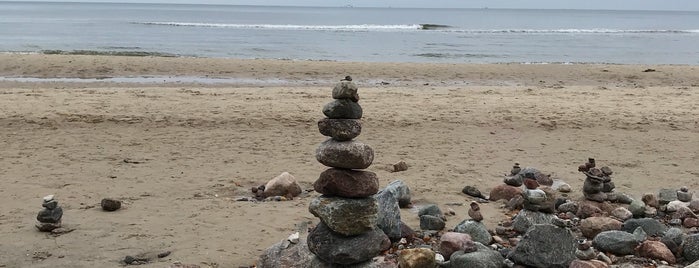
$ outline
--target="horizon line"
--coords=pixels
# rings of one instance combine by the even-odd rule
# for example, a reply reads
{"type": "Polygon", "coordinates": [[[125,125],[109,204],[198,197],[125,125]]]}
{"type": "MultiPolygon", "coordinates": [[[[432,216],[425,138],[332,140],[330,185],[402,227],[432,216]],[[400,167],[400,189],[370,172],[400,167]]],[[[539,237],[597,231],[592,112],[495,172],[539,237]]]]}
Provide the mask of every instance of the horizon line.
{"type": "Polygon", "coordinates": [[[93,4],[139,4],[162,5],[191,5],[195,6],[199,5],[208,6],[223,6],[278,7],[307,8],[360,8],[415,9],[460,9],[483,10],[570,10],[593,11],[653,11],[676,12],[699,12],[699,10],[656,9],[616,9],[594,8],[533,8],[511,7],[426,7],[421,7],[407,6],[403,7],[385,6],[365,6],[343,5],[334,6],[334,5],[317,6],[305,5],[267,5],[245,4],[208,3],[173,3],[151,2],[147,1],[141,2],[128,2],[112,1],[88,2],[80,0],[60,0],[56,1],[44,0],[35,1],[10,0],[8,1],[0,0],[0,3],[6,2],[13,3],[70,3],[93,4]]]}

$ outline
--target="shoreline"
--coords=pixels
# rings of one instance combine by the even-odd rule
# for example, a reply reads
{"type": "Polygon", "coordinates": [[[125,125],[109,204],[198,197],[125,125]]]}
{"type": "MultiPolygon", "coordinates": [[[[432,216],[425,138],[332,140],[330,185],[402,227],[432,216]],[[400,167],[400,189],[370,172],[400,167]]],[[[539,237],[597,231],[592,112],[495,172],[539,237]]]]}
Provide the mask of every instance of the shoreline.
{"type": "MultiPolygon", "coordinates": [[[[361,140],[375,148],[374,162],[368,170],[376,173],[382,187],[399,178],[410,186],[416,208],[401,210],[401,218],[412,228],[418,229],[417,207],[432,203],[455,210],[456,216],[448,216],[447,229],[466,218],[468,204],[473,199],[460,192],[465,185],[476,185],[485,195],[502,180],[514,162],[539,169],[572,185],[571,199],[580,197],[584,177],[576,167],[590,157],[612,168],[617,189],[639,199],[642,193],[684,186],[699,191],[697,164],[699,160],[699,73],[694,66],[603,65],[484,65],[309,62],[38,55],[0,55],[0,76],[61,77],[82,76],[171,75],[218,76],[236,79],[289,79],[277,85],[215,84],[152,84],[101,82],[0,82],[0,133],[3,154],[0,158],[0,235],[5,241],[0,248],[9,257],[0,259],[0,267],[90,267],[117,266],[124,256],[153,251],[172,251],[170,256],[142,267],[165,267],[176,261],[208,267],[251,266],[263,250],[318,219],[308,212],[308,202],[318,194],[311,191],[294,200],[282,202],[242,202],[235,199],[252,195],[249,190],[284,172],[290,172],[306,191],[325,168],[314,159],[315,147],[326,138],[317,131],[323,105],[331,100],[332,84],[348,73],[358,82],[364,112],[361,140]],[[43,196],[54,194],[65,212],[63,223],[76,231],[53,238],[38,232],[33,225],[43,196]],[[113,213],[99,210],[99,201],[107,196],[125,201],[122,209],[113,213]],[[404,172],[390,172],[387,167],[404,160],[410,167],[404,172]],[[49,252],[51,256],[37,260],[35,252],[49,252]],[[387,85],[367,81],[388,81],[387,85]]],[[[500,201],[480,205],[489,229],[508,218],[500,201]]]]}
{"type": "MultiPolygon", "coordinates": [[[[699,78],[695,73],[699,70],[699,66],[687,65],[634,65],[612,64],[476,64],[436,63],[391,63],[357,62],[229,59],[219,58],[192,58],[62,55],[28,54],[0,54],[0,78],[43,78],[50,79],[61,78],[96,79],[97,84],[110,84],[103,79],[166,77],[173,79],[187,80],[191,77],[204,79],[200,83],[193,81],[180,83],[190,85],[207,84],[207,79],[233,79],[219,84],[230,86],[326,86],[331,85],[346,75],[352,75],[359,86],[421,86],[510,86],[547,87],[576,86],[633,87],[640,88],[658,86],[699,87],[699,78]]],[[[126,87],[140,84],[123,81],[126,87]]]]}

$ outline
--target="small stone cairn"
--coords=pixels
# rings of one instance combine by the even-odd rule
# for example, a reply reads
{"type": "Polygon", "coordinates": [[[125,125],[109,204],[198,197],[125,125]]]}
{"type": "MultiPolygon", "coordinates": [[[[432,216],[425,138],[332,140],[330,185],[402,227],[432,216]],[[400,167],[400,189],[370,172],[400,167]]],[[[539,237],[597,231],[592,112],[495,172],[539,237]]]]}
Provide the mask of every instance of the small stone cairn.
{"type": "Polygon", "coordinates": [[[332,93],[333,101],[323,106],[323,112],[326,117],[318,121],[319,133],[331,137],[320,144],[316,151],[316,158],[321,164],[331,167],[321,173],[318,180],[314,182],[314,190],[322,194],[310,202],[309,211],[322,221],[309,233],[307,241],[309,249],[320,259],[331,265],[348,265],[364,262],[371,259],[390,247],[390,240],[377,225],[379,206],[373,195],[378,192],[379,184],[375,173],[363,170],[370,166],[374,157],[373,149],[368,145],[353,139],[361,133],[362,107],[358,104],[359,98],[356,86],[349,75],[334,86],[332,93]]]}
{"type": "Polygon", "coordinates": [[[62,208],[58,206],[58,202],[54,199],[54,195],[49,195],[44,197],[43,198],[42,208],[45,207],[37,214],[37,219],[39,222],[35,225],[39,231],[44,232],[50,232],[56,229],[61,227],[63,212],[62,208]]]}
{"type": "Polygon", "coordinates": [[[599,202],[610,201],[615,201],[614,195],[610,195],[615,187],[614,183],[611,181],[612,169],[606,166],[600,168],[596,168],[595,158],[589,158],[587,163],[579,166],[577,170],[587,175],[583,185],[583,191],[584,197],[588,200],[599,202]]]}

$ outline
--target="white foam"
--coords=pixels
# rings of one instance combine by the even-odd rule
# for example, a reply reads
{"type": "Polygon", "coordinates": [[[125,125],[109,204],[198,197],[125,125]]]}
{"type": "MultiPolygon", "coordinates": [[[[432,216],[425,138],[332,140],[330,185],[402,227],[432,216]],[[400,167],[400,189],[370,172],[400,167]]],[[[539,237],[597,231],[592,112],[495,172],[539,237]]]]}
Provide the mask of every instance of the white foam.
{"type": "Polygon", "coordinates": [[[418,30],[423,29],[423,26],[419,24],[403,24],[389,25],[367,24],[345,25],[305,25],[283,24],[236,24],[214,23],[181,22],[180,22],[140,22],[136,24],[171,26],[200,27],[224,28],[243,29],[260,29],[283,30],[314,30],[337,31],[384,31],[407,30],[418,30]]]}

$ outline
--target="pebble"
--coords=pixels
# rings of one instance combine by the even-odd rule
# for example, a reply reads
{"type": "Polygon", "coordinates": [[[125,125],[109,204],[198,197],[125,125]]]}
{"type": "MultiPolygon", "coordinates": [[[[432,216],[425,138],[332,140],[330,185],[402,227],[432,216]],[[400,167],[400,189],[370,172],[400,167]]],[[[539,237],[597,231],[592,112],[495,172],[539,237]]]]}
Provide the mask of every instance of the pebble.
{"type": "Polygon", "coordinates": [[[121,201],[109,198],[105,198],[101,200],[100,204],[103,210],[108,211],[115,211],[119,209],[120,209],[122,204],[121,201]]]}

